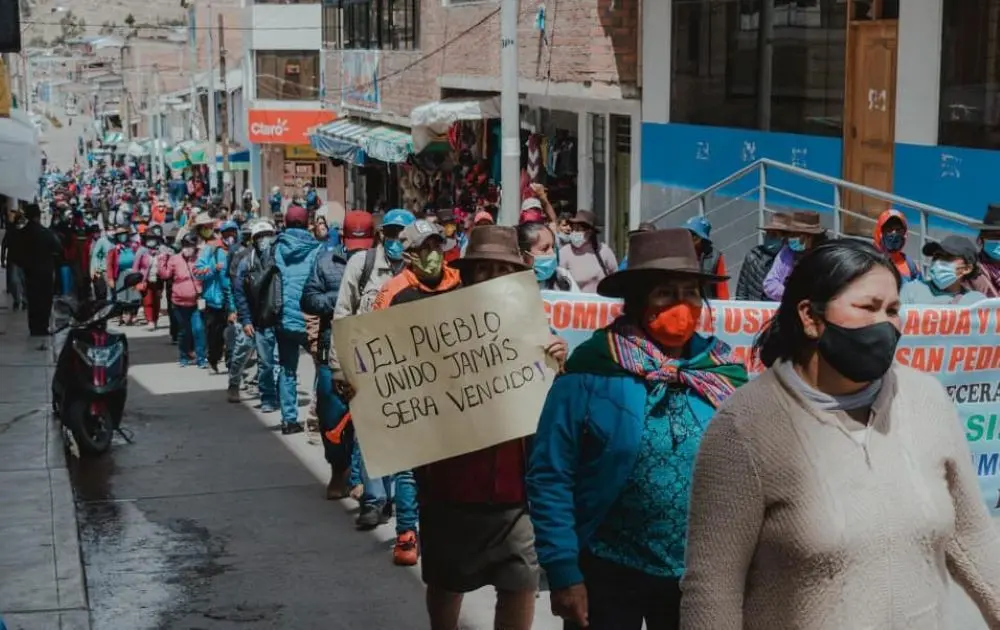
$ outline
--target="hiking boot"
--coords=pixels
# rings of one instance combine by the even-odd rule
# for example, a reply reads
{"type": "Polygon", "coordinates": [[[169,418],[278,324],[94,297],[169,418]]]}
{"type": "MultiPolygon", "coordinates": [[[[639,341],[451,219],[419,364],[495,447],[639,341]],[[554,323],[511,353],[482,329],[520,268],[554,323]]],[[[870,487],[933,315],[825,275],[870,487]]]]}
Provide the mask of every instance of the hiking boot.
{"type": "Polygon", "coordinates": [[[227,401],[230,403],[237,403],[241,402],[240,391],[238,387],[229,387],[227,390],[227,401]]]}
{"type": "Polygon", "coordinates": [[[380,525],[387,523],[388,519],[383,519],[383,505],[379,503],[373,504],[363,505],[359,514],[356,520],[357,529],[364,531],[369,531],[374,529],[380,525]]]}
{"type": "Polygon", "coordinates": [[[320,431],[320,427],[319,420],[311,417],[306,419],[306,426],[309,431],[315,433],[320,431]]]}
{"type": "Polygon", "coordinates": [[[290,435],[297,434],[303,432],[303,427],[300,423],[296,422],[291,422],[287,423],[283,423],[281,427],[281,435],[290,435]]]}
{"type": "Polygon", "coordinates": [[[402,566],[413,566],[417,564],[419,553],[416,532],[411,530],[398,535],[393,552],[393,561],[395,565],[402,566]]]}

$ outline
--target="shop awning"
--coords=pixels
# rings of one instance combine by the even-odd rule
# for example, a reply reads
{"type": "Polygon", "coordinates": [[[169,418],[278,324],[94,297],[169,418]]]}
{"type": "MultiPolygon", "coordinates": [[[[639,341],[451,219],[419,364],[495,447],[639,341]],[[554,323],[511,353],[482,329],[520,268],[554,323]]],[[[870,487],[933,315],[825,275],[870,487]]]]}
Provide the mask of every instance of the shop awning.
{"type": "Polygon", "coordinates": [[[102,144],[106,146],[115,146],[124,142],[124,136],[123,132],[116,131],[112,131],[105,134],[102,140],[102,144]]]}
{"type": "Polygon", "coordinates": [[[412,110],[410,117],[414,151],[420,152],[431,143],[444,140],[451,126],[456,122],[466,120],[486,120],[500,117],[500,100],[498,96],[480,99],[449,99],[427,103],[419,106],[412,110]]]}
{"type": "Polygon", "coordinates": [[[20,109],[11,109],[9,117],[0,118],[0,194],[26,201],[34,199],[38,190],[38,183],[41,176],[41,151],[38,131],[28,116],[20,109]]]}
{"type": "Polygon", "coordinates": [[[409,133],[388,127],[380,126],[370,130],[361,137],[361,146],[369,157],[389,163],[400,163],[406,161],[413,152],[413,139],[409,133]]]}
{"type": "Polygon", "coordinates": [[[310,144],[320,154],[347,162],[360,165],[364,163],[366,156],[362,147],[361,138],[372,129],[373,125],[360,121],[348,119],[340,119],[317,128],[310,136],[310,144]]]}

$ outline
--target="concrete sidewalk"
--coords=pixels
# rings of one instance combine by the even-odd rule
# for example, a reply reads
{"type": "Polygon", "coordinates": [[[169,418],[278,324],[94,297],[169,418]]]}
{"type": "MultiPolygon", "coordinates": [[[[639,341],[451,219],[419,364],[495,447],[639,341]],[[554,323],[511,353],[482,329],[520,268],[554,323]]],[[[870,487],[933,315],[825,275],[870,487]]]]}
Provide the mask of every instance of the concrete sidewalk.
{"type": "Polygon", "coordinates": [[[48,339],[29,338],[25,313],[11,311],[9,297],[5,291],[5,273],[0,272],[0,498],[0,616],[11,630],[85,630],[90,628],[86,589],[82,567],[73,493],[64,453],[59,423],[52,418],[50,400],[51,359],[48,339]]]}

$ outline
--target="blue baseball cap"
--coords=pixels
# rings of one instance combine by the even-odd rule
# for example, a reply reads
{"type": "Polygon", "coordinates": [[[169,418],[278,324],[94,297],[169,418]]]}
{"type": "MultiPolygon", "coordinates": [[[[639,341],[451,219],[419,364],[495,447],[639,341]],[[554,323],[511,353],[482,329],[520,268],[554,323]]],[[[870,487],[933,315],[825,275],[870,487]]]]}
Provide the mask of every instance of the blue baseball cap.
{"type": "Polygon", "coordinates": [[[382,226],[395,226],[404,228],[412,224],[415,220],[415,215],[408,210],[396,208],[388,211],[385,215],[382,222],[382,226]]]}
{"type": "Polygon", "coordinates": [[[686,229],[693,234],[706,241],[711,241],[710,235],[712,227],[710,222],[705,218],[701,216],[695,216],[685,222],[684,227],[686,229]]]}
{"type": "Polygon", "coordinates": [[[237,223],[231,220],[227,220],[219,227],[219,232],[232,231],[239,231],[240,229],[237,223]]]}

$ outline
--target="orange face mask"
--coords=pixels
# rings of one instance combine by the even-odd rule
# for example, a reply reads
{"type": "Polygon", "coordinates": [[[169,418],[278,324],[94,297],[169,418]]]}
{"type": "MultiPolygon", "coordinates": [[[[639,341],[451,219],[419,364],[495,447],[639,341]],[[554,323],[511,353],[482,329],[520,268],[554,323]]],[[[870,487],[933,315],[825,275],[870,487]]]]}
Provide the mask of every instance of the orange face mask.
{"type": "Polygon", "coordinates": [[[675,348],[683,346],[693,335],[700,319],[702,308],[685,302],[681,302],[649,315],[646,324],[646,329],[652,339],[664,347],[675,348]]]}

